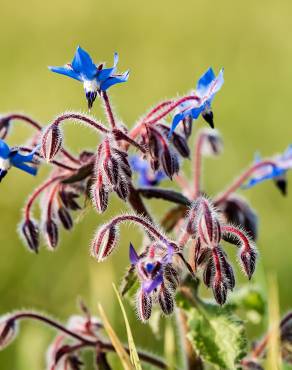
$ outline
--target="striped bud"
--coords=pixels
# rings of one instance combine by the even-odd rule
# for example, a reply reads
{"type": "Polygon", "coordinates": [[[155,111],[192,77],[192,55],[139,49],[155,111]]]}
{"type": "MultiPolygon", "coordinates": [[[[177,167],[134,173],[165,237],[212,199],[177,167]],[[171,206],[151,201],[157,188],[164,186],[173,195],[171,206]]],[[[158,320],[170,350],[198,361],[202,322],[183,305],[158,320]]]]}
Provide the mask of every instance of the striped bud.
{"type": "Polygon", "coordinates": [[[92,255],[100,262],[106,259],[112,252],[116,246],[117,242],[118,234],[116,226],[112,225],[106,225],[100,229],[97,233],[93,240],[92,245],[92,255]]]}
{"type": "Polygon", "coordinates": [[[56,223],[51,219],[50,219],[46,221],[45,226],[45,231],[47,239],[48,245],[50,248],[55,249],[56,245],[57,247],[59,237],[58,232],[58,227],[56,223]]]}
{"type": "Polygon", "coordinates": [[[50,161],[54,158],[61,148],[62,144],[62,135],[61,130],[60,130],[58,125],[53,124],[49,126],[44,130],[43,135],[41,141],[41,153],[45,160],[50,161]]]}
{"type": "Polygon", "coordinates": [[[63,226],[66,230],[70,230],[73,226],[73,221],[71,216],[68,210],[64,207],[60,207],[58,210],[58,217],[63,226]]]}
{"type": "Polygon", "coordinates": [[[250,280],[255,270],[257,257],[257,253],[256,249],[251,247],[251,248],[248,249],[243,247],[240,253],[239,257],[244,271],[250,280]]]}
{"type": "Polygon", "coordinates": [[[1,350],[8,346],[15,339],[16,335],[16,330],[17,328],[15,323],[13,320],[9,320],[9,318],[4,317],[0,319],[0,350],[1,350]]]}
{"type": "Polygon", "coordinates": [[[67,191],[63,190],[59,192],[60,197],[62,202],[65,207],[71,210],[80,210],[81,208],[75,199],[79,197],[80,196],[76,193],[72,191],[67,191]]]}
{"type": "Polygon", "coordinates": [[[36,253],[38,252],[39,244],[39,228],[37,224],[32,220],[28,219],[23,222],[23,223],[21,227],[21,231],[25,239],[30,250],[36,253]]]}
{"type": "Polygon", "coordinates": [[[141,288],[138,292],[136,300],[137,300],[136,305],[137,303],[137,314],[139,319],[143,322],[144,322],[148,321],[151,315],[152,311],[152,297],[144,292],[141,288]]]}
{"type": "Polygon", "coordinates": [[[161,164],[164,171],[167,176],[171,179],[172,179],[173,175],[179,172],[179,164],[178,159],[175,153],[171,152],[169,148],[165,147],[163,151],[161,152],[160,157],[161,164]]]}
{"type": "Polygon", "coordinates": [[[161,284],[158,295],[158,301],[162,311],[163,311],[164,314],[169,315],[173,312],[174,308],[174,300],[170,290],[167,289],[164,284],[161,284]]]}
{"type": "Polygon", "coordinates": [[[92,190],[92,199],[94,204],[96,208],[99,213],[102,213],[107,209],[108,205],[108,200],[109,194],[106,186],[104,185],[101,172],[99,171],[97,175],[96,181],[93,185],[92,190]]]}
{"type": "Polygon", "coordinates": [[[225,281],[223,280],[222,280],[219,276],[214,278],[212,285],[213,294],[215,299],[218,304],[222,305],[226,302],[227,294],[227,286],[225,281]]]}

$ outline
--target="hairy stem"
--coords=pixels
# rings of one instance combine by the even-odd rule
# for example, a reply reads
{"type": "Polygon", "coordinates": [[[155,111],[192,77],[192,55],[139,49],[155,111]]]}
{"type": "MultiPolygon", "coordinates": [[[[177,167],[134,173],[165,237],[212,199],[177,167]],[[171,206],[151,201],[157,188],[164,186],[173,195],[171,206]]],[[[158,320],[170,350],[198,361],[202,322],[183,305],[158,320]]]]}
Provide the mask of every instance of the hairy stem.
{"type": "Polygon", "coordinates": [[[107,91],[103,91],[102,93],[102,97],[104,102],[105,107],[108,118],[110,124],[113,129],[116,127],[116,124],[114,116],[110,102],[109,98],[106,92],[107,91]]]}
{"type": "Polygon", "coordinates": [[[270,166],[276,167],[276,163],[274,161],[268,160],[264,160],[253,165],[245,171],[237,178],[235,180],[230,186],[230,187],[221,194],[218,195],[214,200],[215,205],[217,205],[224,201],[233,193],[240,188],[241,185],[256,171],[261,168],[269,165],[270,166]]]}
{"type": "Polygon", "coordinates": [[[71,120],[74,119],[87,124],[90,126],[103,133],[109,133],[109,130],[104,126],[100,123],[88,117],[78,113],[65,113],[67,114],[63,114],[58,117],[53,121],[52,125],[60,125],[63,121],[67,120],[71,120]]]}

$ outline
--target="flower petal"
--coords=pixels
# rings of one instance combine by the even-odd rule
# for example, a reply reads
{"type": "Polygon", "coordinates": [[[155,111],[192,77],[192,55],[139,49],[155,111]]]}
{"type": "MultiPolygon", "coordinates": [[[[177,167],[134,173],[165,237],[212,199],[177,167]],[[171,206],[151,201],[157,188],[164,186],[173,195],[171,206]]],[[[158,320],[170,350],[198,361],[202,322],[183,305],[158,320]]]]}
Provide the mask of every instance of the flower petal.
{"type": "Polygon", "coordinates": [[[196,92],[199,93],[200,96],[205,95],[208,88],[212,81],[215,80],[216,77],[212,68],[209,68],[200,78],[197,83],[196,92]]]}
{"type": "Polygon", "coordinates": [[[143,291],[148,294],[150,293],[160,285],[162,284],[163,280],[163,278],[162,273],[160,273],[151,281],[149,281],[143,282],[142,287],[143,291]]]}
{"type": "Polygon", "coordinates": [[[78,45],[74,58],[72,62],[72,66],[73,70],[77,73],[83,74],[87,79],[92,80],[95,76],[97,72],[97,69],[90,56],[86,51],[79,46],[78,45]]]}
{"type": "Polygon", "coordinates": [[[4,159],[8,159],[10,154],[10,149],[8,145],[2,140],[0,140],[0,157],[4,159]]]}
{"type": "Polygon", "coordinates": [[[52,66],[47,67],[53,72],[60,74],[65,75],[74,79],[81,81],[82,79],[80,75],[81,74],[76,73],[73,69],[66,65],[62,67],[52,66]]]}
{"type": "Polygon", "coordinates": [[[110,87],[116,84],[126,82],[128,79],[129,75],[129,71],[128,71],[123,74],[119,76],[120,75],[116,75],[109,78],[105,81],[101,83],[101,90],[104,91],[105,91],[110,87]]]}

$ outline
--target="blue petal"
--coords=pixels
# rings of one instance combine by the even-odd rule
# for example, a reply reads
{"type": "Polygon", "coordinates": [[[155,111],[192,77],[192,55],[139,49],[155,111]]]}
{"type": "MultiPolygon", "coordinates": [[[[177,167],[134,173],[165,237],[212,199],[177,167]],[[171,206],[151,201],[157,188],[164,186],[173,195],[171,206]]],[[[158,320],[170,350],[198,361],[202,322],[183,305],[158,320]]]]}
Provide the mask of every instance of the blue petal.
{"type": "Polygon", "coordinates": [[[170,138],[178,125],[187,115],[190,115],[190,111],[188,110],[186,110],[186,111],[176,114],[173,119],[170,131],[168,137],[170,138]]]}
{"type": "Polygon", "coordinates": [[[104,81],[110,77],[111,75],[115,73],[117,64],[118,62],[118,53],[115,53],[114,56],[114,64],[112,68],[103,69],[100,71],[98,73],[97,78],[99,82],[104,81]]]}
{"type": "Polygon", "coordinates": [[[80,47],[78,47],[75,54],[74,58],[72,62],[72,67],[75,72],[79,74],[79,73],[84,75],[88,80],[92,80],[95,76],[97,72],[97,69],[90,56],[85,50],[80,47]]]}
{"type": "Polygon", "coordinates": [[[11,156],[11,162],[14,166],[18,164],[25,163],[25,162],[27,163],[32,162],[35,154],[38,149],[39,151],[39,146],[36,146],[31,152],[31,153],[25,155],[21,154],[18,152],[13,153],[11,156]]]}
{"type": "Polygon", "coordinates": [[[216,77],[212,68],[209,68],[200,78],[197,83],[197,87],[196,88],[197,92],[204,94],[204,93],[208,87],[211,83],[216,77]]]}
{"type": "Polygon", "coordinates": [[[144,292],[148,294],[150,293],[160,285],[162,284],[163,280],[162,272],[154,278],[154,280],[148,282],[144,282],[142,288],[144,292]]]}
{"type": "Polygon", "coordinates": [[[28,166],[27,164],[23,163],[16,163],[14,164],[13,165],[13,166],[26,172],[30,174],[35,176],[37,173],[37,168],[28,166]]]}
{"type": "Polygon", "coordinates": [[[139,259],[139,257],[134,248],[132,244],[133,243],[130,243],[129,252],[129,257],[131,264],[136,265],[138,263],[139,259]]]}
{"type": "Polygon", "coordinates": [[[8,159],[10,154],[10,149],[9,147],[4,141],[0,139],[0,157],[4,159],[8,159]]]}
{"type": "Polygon", "coordinates": [[[70,68],[69,66],[59,67],[50,67],[52,66],[48,67],[51,71],[60,74],[65,75],[72,78],[77,80],[80,81],[82,80],[81,76],[70,68]]]}
{"type": "Polygon", "coordinates": [[[117,75],[113,77],[108,78],[108,79],[101,83],[101,90],[104,91],[105,91],[110,87],[116,84],[126,82],[128,79],[129,75],[129,71],[128,71],[123,74],[124,75],[119,76],[117,75]]]}
{"type": "Polygon", "coordinates": [[[196,108],[192,108],[191,111],[191,115],[193,119],[197,119],[201,113],[205,108],[205,104],[201,105],[200,107],[196,108]]]}

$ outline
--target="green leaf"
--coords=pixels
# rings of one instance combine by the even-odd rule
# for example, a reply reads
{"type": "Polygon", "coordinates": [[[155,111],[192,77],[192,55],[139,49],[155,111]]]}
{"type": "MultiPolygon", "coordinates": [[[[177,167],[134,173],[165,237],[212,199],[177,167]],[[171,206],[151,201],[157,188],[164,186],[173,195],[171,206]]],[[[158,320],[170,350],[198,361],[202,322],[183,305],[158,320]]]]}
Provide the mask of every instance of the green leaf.
{"type": "Polygon", "coordinates": [[[132,266],[130,266],[122,280],[120,291],[121,291],[121,295],[123,296],[127,295],[130,298],[132,298],[136,292],[139,284],[137,275],[135,272],[135,268],[132,266]]]}
{"type": "Polygon", "coordinates": [[[141,364],[135,344],[132,333],[131,329],[126,313],[122,300],[118,291],[115,285],[113,283],[113,287],[119,302],[120,307],[123,315],[127,333],[129,349],[130,351],[130,358],[132,363],[133,363],[135,370],[142,370],[141,364]]]}
{"type": "Polygon", "coordinates": [[[188,319],[189,332],[188,337],[197,352],[203,360],[214,365],[220,369],[234,370],[240,368],[240,361],[246,354],[246,350],[247,342],[243,322],[238,318],[227,308],[223,308],[213,304],[195,300],[192,304],[185,299],[180,295],[178,298],[178,303],[186,312],[188,319]]]}
{"type": "Polygon", "coordinates": [[[256,286],[246,285],[232,294],[228,303],[228,307],[229,306],[234,309],[238,309],[243,310],[247,319],[251,322],[255,324],[259,324],[263,318],[266,313],[267,302],[263,295],[262,290],[256,286]]]}

